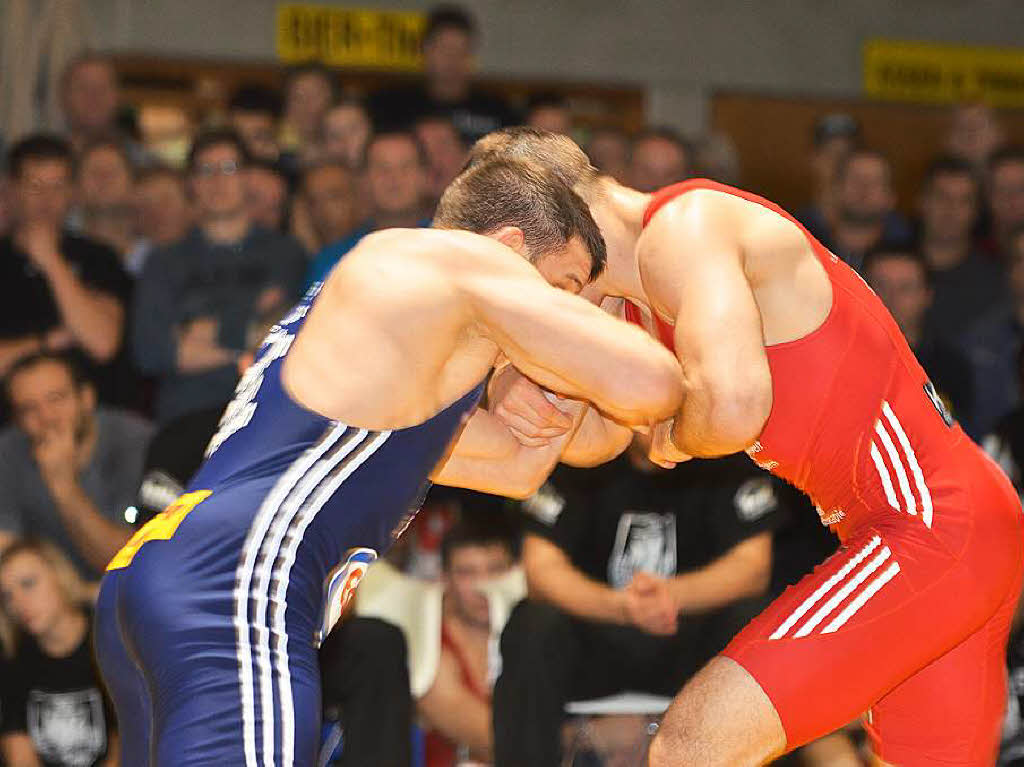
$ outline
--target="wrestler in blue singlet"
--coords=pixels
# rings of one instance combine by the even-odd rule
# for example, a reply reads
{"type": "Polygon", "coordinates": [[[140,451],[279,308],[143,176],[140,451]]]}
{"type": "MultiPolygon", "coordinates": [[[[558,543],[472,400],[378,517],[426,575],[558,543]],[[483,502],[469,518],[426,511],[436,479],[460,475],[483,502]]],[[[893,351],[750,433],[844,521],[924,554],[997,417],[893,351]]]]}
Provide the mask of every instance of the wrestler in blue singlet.
{"type": "Polygon", "coordinates": [[[281,366],[320,288],[316,285],[285,319],[271,330],[254,363],[240,382],[202,465],[181,500],[143,528],[113,560],[101,585],[95,620],[97,656],[116,706],[121,735],[122,764],[137,767],[313,765],[319,737],[320,695],[317,648],[368,563],[396,539],[422,501],[430,475],[482,393],[483,383],[421,425],[392,431],[370,431],[345,425],[302,408],[282,389],[281,366]]]}

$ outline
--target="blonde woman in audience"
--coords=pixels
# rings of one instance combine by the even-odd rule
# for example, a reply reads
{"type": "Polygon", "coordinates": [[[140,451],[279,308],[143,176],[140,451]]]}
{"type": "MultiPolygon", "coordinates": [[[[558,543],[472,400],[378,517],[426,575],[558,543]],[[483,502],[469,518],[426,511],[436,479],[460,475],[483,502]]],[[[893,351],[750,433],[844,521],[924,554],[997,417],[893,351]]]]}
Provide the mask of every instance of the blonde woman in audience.
{"type": "Polygon", "coordinates": [[[3,640],[6,667],[0,677],[0,699],[4,716],[0,723],[0,752],[8,767],[115,767],[118,756],[116,724],[93,660],[91,618],[86,588],[67,559],[51,543],[41,540],[23,539],[10,544],[0,557],[0,636],[3,640]]]}

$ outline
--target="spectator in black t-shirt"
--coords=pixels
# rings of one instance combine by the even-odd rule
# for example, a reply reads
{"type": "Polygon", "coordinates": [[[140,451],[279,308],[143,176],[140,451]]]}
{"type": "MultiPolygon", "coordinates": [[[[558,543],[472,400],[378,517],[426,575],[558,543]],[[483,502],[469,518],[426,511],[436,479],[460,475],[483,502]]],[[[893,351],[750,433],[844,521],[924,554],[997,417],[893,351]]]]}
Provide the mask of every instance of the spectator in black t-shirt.
{"type": "Polygon", "coordinates": [[[532,518],[523,546],[523,563],[529,585],[529,598],[517,605],[501,638],[503,669],[494,691],[496,764],[504,765],[559,765],[559,733],[565,702],[633,690],[671,696],[763,606],[770,578],[772,554],[771,530],[780,522],[772,480],[741,455],[715,461],[693,460],[669,472],[649,464],[641,447],[634,445],[627,455],[601,469],[582,471],[559,467],[549,484],[523,506],[532,518]]]}
{"type": "Polygon", "coordinates": [[[980,200],[979,183],[971,165],[959,158],[945,157],[934,161],[925,174],[919,200],[921,218],[918,247],[931,269],[933,297],[926,319],[927,330],[947,342],[957,336],[974,321],[1007,298],[1006,277],[1000,264],[973,251],[972,230],[977,219],[980,200]]]}
{"type": "Polygon", "coordinates": [[[94,241],[68,234],[62,229],[72,197],[72,158],[69,144],[56,137],[35,133],[11,147],[7,166],[14,182],[15,220],[11,235],[0,240],[0,374],[19,357],[42,350],[71,350],[86,362],[104,400],[116,398],[115,359],[122,345],[126,303],[131,283],[113,250],[94,241]]]}
{"type": "Polygon", "coordinates": [[[862,268],[865,280],[879,296],[899,326],[916,357],[931,379],[946,404],[966,429],[971,430],[974,395],[969,361],[957,347],[930,332],[925,323],[925,318],[932,299],[932,292],[930,271],[923,257],[916,252],[882,246],[871,251],[865,256],[862,268]]]}
{"type": "Polygon", "coordinates": [[[6,667],[0,667],[0,751],[9,766],[38,765],[45,767],[114,767],[118,762],[116,721],[93,660],[91,618],[83,604],[85,595],[71,565],[49,543],[25,540],[12,544],[0,556],[1,625],[8,641],[6,667]]]}
{"type": "Polygon", "coordinates": [[[133,318],[133,344],[136,360],[143,372],[159,378],[157,417],[162,422],[191,411],[219,405],[229,398],[237,380],[236,359],[247,346],[247,330],[265,316],[282,313],[298,296],[306,260],[300,245],[292,238],[253,224],[247,210],[243,175],[248,156],[234,131],[217,130],[199,136],[190,155],[189,172],[198,224],[183,240],[152,252],[136,288],[133,318]]]}
{"type": "Polygon", "coordinates": [[[501,100],[472,86],[473,58],[478,39],[476,23],[468,13],[458,6],[442,5],[430,11],[423,37],[424,83],[382,91],[371,96],[368,103],[375,130],[385,132],[410,129],[419,118],[425,115],[443,115],[451,119],[465,142],[471,144],[483,135],[511,124],[513,120],[509,109],[501,100]]]}

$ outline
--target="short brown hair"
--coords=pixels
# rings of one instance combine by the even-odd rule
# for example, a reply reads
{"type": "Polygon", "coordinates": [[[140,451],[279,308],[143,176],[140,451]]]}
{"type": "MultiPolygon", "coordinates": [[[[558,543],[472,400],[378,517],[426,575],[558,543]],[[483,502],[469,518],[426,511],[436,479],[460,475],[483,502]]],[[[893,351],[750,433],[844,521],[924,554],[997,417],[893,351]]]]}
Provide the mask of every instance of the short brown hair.
{"type": "Polygon", "coordinates": [[[471,166],[479,162],[501,158],[517,161],[535,163],[554,175],[564,184],[586,196],[586,190],[600,175],[581,148],[570,138],[564,135],[532,127],[516,126],[493,132],[479,139],[470,150],[468,165],[471,166]]]}
{"type": "Polygon", "coordinates": [[[579,237],[589,252],[591,259],[590,279],[594,279],[603,271],[606,260],[605,242],[584,201],[555,174],[549,173],[538,165],[506,159],[492,159],[471,163],[448,187],[442,196],[435,214],[434,225],[439,228],[462,229],[482,234],[493,232],[505,226],[514,226],[522,230],[525,242],[535,255],[565,245],[572,237],[579,237]]]}

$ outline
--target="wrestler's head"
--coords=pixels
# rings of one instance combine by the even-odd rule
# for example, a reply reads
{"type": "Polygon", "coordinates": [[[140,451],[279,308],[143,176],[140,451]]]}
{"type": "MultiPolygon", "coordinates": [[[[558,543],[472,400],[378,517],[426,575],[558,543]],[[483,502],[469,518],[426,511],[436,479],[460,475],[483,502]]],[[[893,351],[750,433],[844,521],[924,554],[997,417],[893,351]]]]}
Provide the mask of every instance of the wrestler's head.
{"type": "Polygon", "coordinates": [[[531,163],[554,175],[584,200],[606,243],[606,267],[600,279],[596,279],[582,291],[583,297],[599,305],[605,296],[628,296],[637,301],[642,295],[635,253],[635,245],[640,216],[647,203],[645,195],[621,185],[595,168],[581,148],[567,136],[531,127],[511,127],[485,135],[471,149],[467,166],[470,170],[480,164],[501,160],[531,163]]]}
{"type": "Polygon", "coordinates": [[[606,259],[605,242],[584,201],[556,176],[535,165],[510,159],[493,159],[472,164],[451,183],[442,196],[435,214],[434,225],[440,228],[463,229],[492,237],[526,257],[551,285],[577,293],[603,271],[606,259]]]}
{"type": "Polygon", "coordinates": [[[596,188],[600,174],[580,147],[569,136],[532,127],[516,126],[493,132],[482,137],[471,148],[467,168],[482,162],[505,159],[536,164],[553,174],[589,202],[591,195],[596,188]]]}

